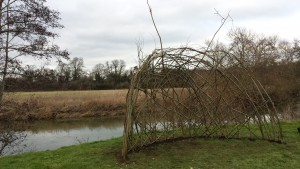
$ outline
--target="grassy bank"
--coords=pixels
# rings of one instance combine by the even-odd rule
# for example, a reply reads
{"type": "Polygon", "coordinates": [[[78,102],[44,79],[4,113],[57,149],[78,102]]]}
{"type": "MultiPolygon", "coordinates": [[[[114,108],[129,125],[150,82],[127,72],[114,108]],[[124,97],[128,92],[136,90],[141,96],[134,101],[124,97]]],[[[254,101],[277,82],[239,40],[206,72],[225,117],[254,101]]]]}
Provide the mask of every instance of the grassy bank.
{"type": "Polygon", "coordinates": [[[100,168],[185,168],[189,169],[194,168],[268,168],[300,168],[300,135],[297,131],[297,127],[300,127],[300,121],[296,122],[287,122],[283,123],[283,130],[285,137],[286,144],[273,143],[266,141],[234,140],[204,139],[191,139],[162,144],[155,146],[149,147],[141,151],[130,154],[128,162],[124,163],[120,161],[120,156],[122,145],[122,138],[117,138],[109,140],[84,144],[76,146],[64,147],[54,151],[49,151],[30,153],[26,153],[22,155],[4,157],[0,158],[0,168],[3,169],[47,169],[56,169],[60,168],[67,169],[74,169],[89,168],[89,169],[100,168]]]}
{"type": "Polygon", "coordinates": [[[26,120],[49,119],[72,118],[90,117],[109,116],[123,115],[126,110],[126,104],[125,97],[126,99],[127,90],[103,90],[99,91],[93,90],[95,91],[66,91],[44,92],[23,92],[7,94],[5,95],[5,99],[7,107],[4,110],[0,111],[0,120],[11,117],[17,120],[26,120]]]}

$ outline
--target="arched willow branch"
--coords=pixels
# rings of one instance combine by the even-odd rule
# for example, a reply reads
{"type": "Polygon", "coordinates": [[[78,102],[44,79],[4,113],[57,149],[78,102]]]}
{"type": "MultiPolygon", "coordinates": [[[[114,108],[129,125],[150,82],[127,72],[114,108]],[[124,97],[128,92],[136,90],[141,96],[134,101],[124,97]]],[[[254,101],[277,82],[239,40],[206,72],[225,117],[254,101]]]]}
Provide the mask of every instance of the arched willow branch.
{"type": "Polygon", "coordinates": [[[164,56],[160,55],[160,49],[155,50],[145,60],[138,71],[133,77],[131,86],[127,96],[127,109],[125,125],[124,138],[123,156],[126,157],[127,153],[141,148],[150,144],[162,142],[174,139],[196,137],[237,138],[263,139],[273,141],[282,141],[282,134],[278,114],[269,96],[252,74],[249,67],[235,57],[229,54],[212,51],[202,51],[188,47],[182,47],[178,48],[164,48],[164,56]]]}

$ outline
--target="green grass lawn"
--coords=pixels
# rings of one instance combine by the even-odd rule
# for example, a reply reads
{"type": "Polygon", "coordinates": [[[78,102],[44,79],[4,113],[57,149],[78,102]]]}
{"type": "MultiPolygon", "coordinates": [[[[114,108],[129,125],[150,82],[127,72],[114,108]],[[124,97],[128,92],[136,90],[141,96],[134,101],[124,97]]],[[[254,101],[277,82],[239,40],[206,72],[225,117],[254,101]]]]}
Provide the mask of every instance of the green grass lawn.
{"type": "Polygon", "coordinates": [[[300,168],[300,133],[297,132],[297,127],[300,127],[300,121],[296,122],[284,122],[282,125],[285,138],[286,144],[279,144],[266,141],[234,140],[204,139],[190,139],[178,141],[171,143],[165,143],[149,147],[141,151],[129,154],[129,162],[123,163],[120,161],[120,157],[122,145],[122,138],[116,138],[106,141],[102,141],[61,148],[59,150],[27,153],[21,155],[4,157],[0,157],[0,169],[21,169],[25,168],[32,169],[54,169],[58,168],[67,169],[120,168],[185,168],[189,169],[204,168],[270,168],[300,168]]]}

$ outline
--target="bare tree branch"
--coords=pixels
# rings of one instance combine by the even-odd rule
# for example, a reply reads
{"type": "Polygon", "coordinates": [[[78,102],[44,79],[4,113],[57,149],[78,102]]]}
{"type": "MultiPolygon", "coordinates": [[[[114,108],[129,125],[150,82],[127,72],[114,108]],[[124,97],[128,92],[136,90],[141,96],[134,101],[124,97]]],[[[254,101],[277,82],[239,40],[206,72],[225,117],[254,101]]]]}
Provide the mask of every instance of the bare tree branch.
{"type": "Polygon", "coordinates": [[[231,15],[230,17],[230,13],[229,11],[226,17],[223,17],[215,8],[215,14],[218,15],[221,19],[221,24],[217,30],[214,34],[207,47],[206,51],[208,51],[212,44],[216,36],[221,29],[229,18],[232,20],[231,15]]]}
{"type": "Polygon", "coordinates": [[[163,62],[162,63],[162,67],[164,70],[164,59],[163,54],[164,56],[163,47],[162,38],[161,37],[157,27],[155,23],[152,11],[152,9],[149,3],[149,0],[147,0],[147,5],[148,3],[149,10],[153,24],[154,26],[160,41],[160,43],[161,53],[160,53],[162,57],[163,62]]]}

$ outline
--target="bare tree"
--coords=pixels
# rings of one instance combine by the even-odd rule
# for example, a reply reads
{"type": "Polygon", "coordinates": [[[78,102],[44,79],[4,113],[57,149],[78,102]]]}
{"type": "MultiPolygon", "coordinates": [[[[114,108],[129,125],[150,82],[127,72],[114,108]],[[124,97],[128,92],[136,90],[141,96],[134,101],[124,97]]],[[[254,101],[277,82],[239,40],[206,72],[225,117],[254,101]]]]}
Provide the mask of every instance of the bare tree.
{"type": "Polygon", "coordinates": [[[83,75],[83,71],[84,65],[83,58],[80,58],[76,57],[71,60],[69,65],[72,73],[72,80],[77,80],[83,75]]]}
{"type": "MultiPolygon", "coordinates": [[[[66,50],[62,50],[51,41],[59,35],[53,31],[56,29],[60,29],[64,27],[59,22],[60,19],[59,12],[52,10],[47,6],[45,4],[46,0],[0,0],[0,112],[11,112],[14,107],[19,106],[14,101],[3,101],[3,95],[5,91],[7,77],[13,74],[21,72],[22,68],[21,57],[33,57],[37,59],[49,59],[53,58],[62,59],[62,58],[67,59],[69,54],[66,50]]],[[[20,131],[24,128],[19,129],[14,125],[10,125],[10,127],[0,127],[0,155],[2,155],[5,149],[10,148],[21,142],[26,136],[20,131]]],[[[7,118],[8,122],[11,119],[7,118]]]]}
{"type": "Polygon", "coordinates": [[[232,42],[230,45],[230,52],[245,64],[252,65],[250,66],[259,65],[268,65],[272,64],[278,59],[277,50],[276,45],[277,47],[277,41],[278,43],[277,37],[267,37],[253,33],[252,32],[242,28],[238,28],[233,30],[229,33],[229,37],[230,37],[232,42]]]}
{"type": "Polygon", "coordinates": [[[250,31],[249,33],[246,29],[238,28],[234,30],[233,30],[228,34],[231,39],[231,52],[233,52],[236,57],[237,55],[239,59],[245,63],[247,63],[251,60],[251,56],[248,54],[252,47],[252,44],[254,40],[254,36],[250,31]]]}
{"type": "Polygon", "coordinates": [[[113,70],[113,73],[120,76],[124,71],[126,66],[125,61],[123,60],[112,60],[111,62],[111,66],[113,70]]]}
{"type": "Polygon", "coordinates": [[[111,61],[111,64],[113,71],[114,74],[118,74],[119,64],[120,66],[120,61],[118,60],[115,60],[111,61]]]}
{"type": "Polygon", "coordinates": [[[300,42],[298,40],[294,40],[293,44],[287,41],[283,40],[279,42],[278,47],[278,53],[280,57],[282,62],[286,64],[291,63],[300,58],[300,42]]]}
{"type": "Polygon", "coordinates": [[[112,73],[113,69],[111,63],[110,65],[109,61],[106,61],[105,64],[105,74],[107,75],[111,73],[112,73]]]}
{"type": "Polygon", "coordinates": [[[70,80],[71,72],[70,68],[68,64],[63,62],[59,62],[59,63],[56,69],[58,81],[60,83],[64,83],[69,81],[70,80]]]}
{"type": "Polygon", "coordinates": [[[125,70],[126,64],[124,60],[112,60],[111,62],[111,66],[110,66],[112,69],[112,73],[116,75],[121,76],[121,75],[125,70]]]}
{"type": "Polygon", "coordinates": [[[50,59],[54,57],[58,59],[63,58],[67,59],[69,54],[66,50],[61,50],[57,45],[50,43],[51,39],[58,37],[57,33],[52,31],[57,28],[59,29],[64,27],[58,22],[60,20],[59,16],[59,12],[52,10],[45,5],[46,0],[0,0],[0,53],[1,61],[0,68],[1,78],[0,101],[2,101],[3,95],[5,88],[6,77],[10,74],[16,73],[13,71],[21,68],[20,57],[30,56],[39,59],[50,59]]]}
{"type": "Polygon", "coordinates": [[[101,63],[97,64],[96,64],[93,69],[92,72],[93,76],[95,77],[96,81],[102,81],[105,77],[105,66],[101,63]]]}
{"type": "Polygon", "coordinates": [[[122,81],[122,76],[125,72],[125,70],[126,64],[124,60],[119,60],[115,59],[115,60],[105,62],[104,68],[104,72],[106,80],[106,81],[110,83],[116,88],[116,85],[122,81]]]}

